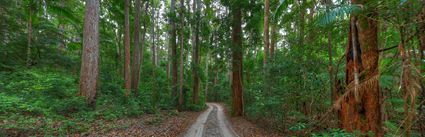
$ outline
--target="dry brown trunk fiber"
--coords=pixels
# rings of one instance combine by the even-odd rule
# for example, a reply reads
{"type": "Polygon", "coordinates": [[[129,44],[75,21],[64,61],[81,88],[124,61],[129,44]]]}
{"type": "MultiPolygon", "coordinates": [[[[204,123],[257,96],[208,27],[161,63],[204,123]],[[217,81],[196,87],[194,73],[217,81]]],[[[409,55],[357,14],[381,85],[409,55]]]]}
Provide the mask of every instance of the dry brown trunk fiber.
{"type": "MultiPolygon", "coordinates": [[[[381,103],[379,84],[379,76],[378,63],[379,57],[377,33],[378,31],[378,22],[372,18],[376,17],[377,13],[371,8],[369,9],[365,9],[368,14],[366,15],[352,15],[352,20],[349,24],[353,27],[350,27],[349,41],[346,49],[346,58],[347,62],[346,69],[346,83],[347,87],[345,92],[350,92],[348,95],[343,97],[341,103],[341,107],[339,111],[340,127],[350,132],[357,130],[359,130],[363,133],[373,132],[374,136],[383,137],[381,114],[381,103]],[[358,84],[355,84],[355,69],[357,69],[358,75],[358,84]],[[352,48],[356,46],[356,50],[352,48]],[[357,55],[353,55],[356,51],[357,55]]],[[[354,0],[352,0],[352,3],[357,4],[362,4],[368,0],[360,1],[363,3],[358,3],[354,0]]]]}

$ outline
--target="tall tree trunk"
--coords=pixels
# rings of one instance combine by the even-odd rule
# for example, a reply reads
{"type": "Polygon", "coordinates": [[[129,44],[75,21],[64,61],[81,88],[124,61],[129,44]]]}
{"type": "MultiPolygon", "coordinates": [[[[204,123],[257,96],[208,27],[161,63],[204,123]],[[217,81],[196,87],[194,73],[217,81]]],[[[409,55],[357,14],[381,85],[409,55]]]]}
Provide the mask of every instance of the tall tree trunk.
{"type": "Polygon", "coordinates": [[[271,36],[270,51],[270,57],[273,58],[275,52],[277,39],[278,32],[277,27],[277,23],[276,21],[272,21],[271,32],[271,36]]]}
{"type": "Polygon", "coordinates": [[[331,43],[332,36],[331,32],[328,32],[327,37],[328,53],[328,61],[329,59],[328,65],[328,69],[330,80],[329,84],[329,88],[331,92],[331,102],[335,102],[333,101],[336,100],[337,95],[336,88],[334,85],[335,81],[334,71],[333,70],[333,64],[332,47],[332,41],[331,43]]]}
{"type": "Polygon", "coordinates": [[[124,37],[125,55],[124,74],[126,94],[124,95],[128,96],[130,94],[131,90],[131,79],[130,74],[131,76],[130,63],[130,29],[129,16],[129,12],[130,0],[125,0],[125,6],[124,10],[125,18],[125,23],[124,27],[125,27],[124,33],[124,37]]]}
{"type": "Polygon", "coordinates": [[[242,26],[241,28],[242,20],[242,14],[241,7],[237,4],[233,5],[232,14],[233,21],[232,22],[232,81],[231,85],[232,91],[232,96],[233,100],[232,102],[233,110],[232,115],[235,116],[243,116],[244,112],[243,105],[243,97],[242,76],[242,61],[243,57],[242,52],[243,54],[242,39],[242,26]]]}
{"type": "MultiPolygon", "coordinates": [[[[157,61],[156,57],[157,59],[156,42],[155,44],[156,34],[155,30],[156,24],[156,17],[155,19],[156,12],[155,14],[156,8],[153,6],[152,5],[151,12],[151,18],[152,22],[151,31],[151,43],[152,41],[151,45],[152,57],[152,62],[154,66],[155,67],[157,66],[157,61]]],[[[154,4],[153,2],[152,4],[154,4]]],[[[153,68],[155,69],[157,68],[153,68]]]]}
{"type": "MultiPolygon", "coordinates": [[[[422,5],[422,10],[420,14],[418,15],[420,16],[419,19],[420,19],[418,25],[418,37],[417,37],[419,40],[419,50],[420,60],[418,61],[419,71],[419,79],[421,90],[421,95],[419,95],[419,102],[421,102],[425,101],[425,91],[424,89],[425,87],[423,83],[423,77],[421,77],[423,71],[424,70],[419,67],[423,65],[422,60],[424,60],[425,59],[424,55],[425,47],[425,0],[423,0],[421,1],[422,5]]],[[[425,113],[423,108],[424,104],[425,103],[421,103],[418,108],[419,112],[418,115],[418,121],[422,137],[425,137],[425,113]]]]}
{"type": "Polygon", "coordinates": [[[192,100],[194,104],[198,104],[199,100],[199,90],[200,86],[199,75],[199,61],[200,63],[199,55],[200,57],[199,50],[199,23],[200,17],[199,19],[200,13],[199,0],[194,0],[193,3],[193,11],[195,20],[196,20],[194,25],[192,25],[192,29],[193,33],[192,36],[193,40],[193,63],[192,67],[193,85],[193,96],[192,100]]]}
{"type": "Polygon", "coordinates": [[[206,56],[205,62],[206,66],[206,72],[205,70],[206,78],[205,87],[205,91],[204,95],[205,97],[205,101],[207,101],[208,87],[209,83],[208,85],[209,81],[208,69],[209,63],[209,53],[210,55],[209,51],[206,56]]]}
{"type": "MultiPolygon", "coordinates": [[[[172,72],[172,97],[176,97],[178,93],[177,80],[178,82],[178,62],[176,58],[177,57],[177,53],[176,34],[176,29],[175,22],[173,17],[170,17],[169,24],[170,22],[170,42],[171,52],[172,68],[171,66],[172,72]]],[[[171,4],[170,13],[173,15],[175,15],[175,0],[171,0],[171,4]]],[[[178,101],[177,97],[175,101],[178,102],[178,101]]]]}
{"type": "Polygon", "coordinates": [[[122,70],[120,66],[119,68],[119,65],[121,61],[121,46],[120,48],[122,36],[121,34],[121,30],[120,27],[118,27],[116,33],[116,43],[117,41],[116,46],[116,69],[119,75],[122,75],[122,70]]]}
{"type": "Polygon", "coordinates": [[[179,39],[180,45],[180,77],[179,92],[178,103],[178,107],[181,111],[184,101],[183,91],[184,89],[184,30],[185,24],[184,18],[185,20],[184,13],[185,9],[184,4],[184,0],[180,0],[180,29],[181,27],[180,34],[180,41],[179,39]]]}
{"type": "MultiPolygon", "coordinates": [[[[381,100],[379,84],[379,77],[378,62],[379,58],[378,43],[378,38],[377,34],[378,30],[378,22],[372,18],[377,18],[377,14],[372,8],[368,8],[367,11],[369,11],[367,15],[352,15],[350,25],[351,25],[350,29],[349,40],[346,50],[346,58],[347,62],[346,69],[346,80],[347,90],[344,96],[340,96],[341,100],[341,107],[339,111],[340,126],[347,131],[352,132],[359,129],[362,133],[373,132],[375,136],[383,137],[381,114],[381,100]],[[359,79],[357,83],[355,79],[359,79]]],[[[367,0],[356,3],[355,0],[351,0],[353,4],[363,4],[367,2],[367,0]]]]}
{"type": "MultiPolygon", "coordinates": [[[[327,33],[327,38],[328,56],[328,61],[329,59],[328,65],[328,69],[330,80],[329,85],[330,83],[329,87],[331,95],[331,101],[333,105],[334,99],[335,101],[337,97],[337,93],[335,83],[335,79],[333,67],[333,63],[332,46],[332,33],[330,29],[327,33]]],[[[326,9],[328,13],[330,11],[330,7],[333,5],[332,0],[326,0],[326,9]]]]}
{"type": "Polygon", "coordinates": [[[264,66],[266,66],[268,58],[269,58],[269,53],[270,55],[269,48],[269,12],[270,14],[269,7],[269,0],[265,0],[264,17],[264,35],[263,33],[264,37],[263,39],[264,43],[264,62],[263,60],[264,66]]]}
{"type": "Polygon", "coordinates": [[[27,67],[31,66],[31,61],[32,63],[31,56],[31,48],[32,32],[32,11],[33,13],[32,9],[32,5],[30,5],[29,8],[29,12],[28,16],[29,16],[28,22],[28,26],[27,30],[28,28],[27,43],[27,54],[26,65],[27,67]]]}
{"type": "Polygon", "coordinates": [[[152,72],[152,84],[153,82],[152,91],[152,104],[155,104],[152,106],[156,107],[159,99],[158,84],[156,75],[158,67],[157,60],[157,55],[156,46],[157,46],[155,42],[156,37],[156,33],[155,28],[157,24],[156,23],[156,12],[155,3],[156,2],[152,1],[151,12],[151,18],[152,22],[151,23],[151,41],[152,63],[153,67],[152,72]]]}
{"type": "Polygon", "coordinates": [[[401,90],[403,94],[404,106],[403,106],[406,119],[404,123],[405,133],[405,137],[410,137],[411,133],[411,128],[414,115],[416,113],[414,108],[416,108],[415,105],[415,97],[411,98],[411,103],[408,100],[410,95],[410,97],[412,97],[410,92],[415,92],[410,90],[411,84],[410,79],[411,81],[410,61],[409,52],[407,52],[405,48],[406,42],[404,35],[405,35],[405,28],[401,26],[400,31],[400,37],[401,43],[398,48],[399,48],[400,54],[402,60],[402,64],[401,85],[401,90]],[[409,108],[409,102],[412,106],[410,110],[409,108]]]}
{"type": "Polygon", "coordinates": [[[138,94],[138,90],[140,75],[140,53],[140,49],[139,45],[140,41],[139,37],[140,23],[141,2],[141,0],[136,0],[135,5],[135,11],[136,11],[134,28],[135,26],[134,33],[134,39],[133,37],[134,43],[133,62],[131,71],[132,69],[132,81],[131,79],[132,85],[131,83],[132,89],[136,96],[138,94]]]}
{"type": "Polygon", "coordinates": [[[100,4],[98,0],[86,0],[85,13],[84,21],[83,46],[82,62],[81,66],[80,79],[80,88],[79,95],[84,96],[88,104],[93,107],[95,106],[96,96],[96,90],[98,78],[99,70],[98,63],[99,65],[99,20],[100,4]]]}

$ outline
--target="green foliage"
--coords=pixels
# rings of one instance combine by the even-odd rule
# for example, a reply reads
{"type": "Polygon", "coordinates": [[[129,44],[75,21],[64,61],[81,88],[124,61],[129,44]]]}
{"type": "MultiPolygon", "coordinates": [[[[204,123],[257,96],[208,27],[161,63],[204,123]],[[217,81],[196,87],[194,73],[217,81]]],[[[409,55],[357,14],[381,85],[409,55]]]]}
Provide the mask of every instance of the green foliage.
{"type": "Polygon", "coordinates": [[[313,133],[312,136],[315,137],[354,137],[358,136],[358,134],[348,133],[341,129],[331,129],[327,132],[325,132],[317,134],[313,133]]]}
{"type": "Polygon", "coordinates": [[[330,9],[319,14],[316,23],[317,21],[317,25],[322,27],[327,26],[332,23],[336,22],[338,20],[346,20],[350,14],[355,13],[353,12],[358,12],[360,9],[358,5],[343,5],[330,9]]]}

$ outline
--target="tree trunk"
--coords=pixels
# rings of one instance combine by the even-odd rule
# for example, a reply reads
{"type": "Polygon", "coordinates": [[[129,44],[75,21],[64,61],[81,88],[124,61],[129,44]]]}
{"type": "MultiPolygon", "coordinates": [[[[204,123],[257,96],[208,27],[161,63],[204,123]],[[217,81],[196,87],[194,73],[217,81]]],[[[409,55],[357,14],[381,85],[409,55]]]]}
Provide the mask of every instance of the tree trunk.
{"type": "Polygon", "coordinates": [[[32,63],[31,56],[31,48],[32,32],[32,7],[30,4],[29,9],[28,29],[27,27],[28,31],[27,42],[27,54],[26,65],[27,67],[31,66],[31,61],[32,63]]]}
{"type": "Polygon", "coordinates": [[[411,81],[410,62],[409,52],[406,51],[405,46],[406,43],[404,35],[405,35],[405,28],[401,26],[400,33],[400,37],[401,43],[399,46],[400,56],[402,60],[402,65],[401,86],[401,90],[403,94],[404,106],[403,106],[406,119],[404,123],[405,133],[405,137],[410,137],[411,133],[411,128],[414,115],[415,111],[415,109],[409,109],[409,103],[413,106],[410,108],[416,108],[415,105],[415,97],[411,98],[411,102],[408,101],[411,92],[415,92],[414,91],[410,91],[411,84],[410,79],[411,81]]]}
{"type": "MultiPolygon", "coordinates": [[[[419,47],[419,52],[420,60],[418,61],[419,71],[419,75],[422,75],[423,69],[419,66],[421,66],[423,65],[422,60],[424,60],[425,59],[424,55],[425,47],[425,0],[423,0],[421,1],[422,5],[422,10],[419,16],[418,31],[419,47]]],[[[424,108],[423,110],[424,103],[421,103],[418,108],[419,113],[418,114],[418,121],[421,133],[421,136],[424,137],[425,135],[425,117],[424,108]]],[[[421,91],[420,89],[421,95],[419,95],[419,102],[421,102],[425,101],[425,93],[423,81],[423,77],[420,76],[419,80],[421,89],[421,91]]]]}
{"type": "Polygon", "coordinates": [[[151,18],[152,22],[151,31],[151,40],[152,44],[151,42],[152,59],[153,66],[155,67],[154,70],[156,69],[157,65],[157,58],[156,60],[157,55],[155,39],[156,39],[156,34],[155,30],[156,24],[155,14],[156,8],[153,6],[152,5],[151,12],[151,18]]]}
{"type": "Polygon", "coordinates": [[[118,29],[116,32],[116,43],[117,41],[116,46],[116,68],[119,75],[122,75],[121,67],[119,67],[119,65],[121,61],[121,46],[120,48],[122,36],[121,34],[121,30],[119,26],[118,29]]]}
{"type": "MultiPolygon", "coordinates": [[[[176,35],[176,31],[175,22],[173,17],[170,17],[170,44],[171,50],[172,70],[172,97],[174,98],[177,96],[178,92],[177,81],[178,83],[178,62],[176,58],[177,56],[177,52],[176,35]]],[[[175,0],[171,0],[171,6],[170,11],[172,15],[175,15],[175,0]]],[[[178,101],[177,97],[175,101],[178,102],[178,101]]]]}
{"type": "Polygon", "coordinates": [[[206,70],[205,75],[206,73],[205,91],[204,95],[205,97],[205,101],[207,101],[208,87],[209,80],[208,73],[209,58],[209,51],[206,56],[205,62],[206,66],[206,70]]]}
{"type": "Polygon", "coordinates": [[[277,22],[274,21],[271,25],[272,25],[271,28],[271,36],[270,51],[270,57],[273,58],[276,47],[277,37],[278,33],[277,35],[278,32],[277,27],[277,22]]]}
{"type": "Polygon", "coordinates": [[[124,27],[125,27],[124,33],[124,37],[125,55],[124,74],[126,94],[124,95],[129,96],[131,90],[131,79],[130,74],[131,76],[130,63],[130,29],[129,16],[129,12],[130,0],[125,0],[125,6],[124,10],[125,18],[125,23],[124,27]]]}
{"type": "MultiPolygon", "coordinates": [[[[335,79],[333,67],[333,63],[332,46],[332,35],[331,30],[327,32],[327,38],[328,56],[328,61],[329,59],[328,66],[328,70],[330,79],[329,86],[331,95],[331,99],[332,105],[334,102],[337,98],[337,92],[335,84],[335,79]]],[[[332,0],[326,0],[326,9],[328,13],[330,11],[330,7],[333,5],[332,0]]]]}
{"type": "Polygon", "coordinates": [[[83,49],[81,69],[80,76],[80,88],[79,95],[86,97],[87,104],[93,107],[95,107],[97,82],[98,78],[99,70],[98,66],[99,62],[99,20],[100,4],[98,0],[86,0],[84,23],[83,44],[83,49]]]}
{"type": "Polygon", "coordinates": [[[270,14],[269,7],[269,0],[265,0],[264,17],[264,40],[263,38],[264,44],[264,61],[263,59],[264,66],[266,66],[268,58],[269,58],[269,12],[270,14]]]}
{"type": "MultiPolygon", "coordinates": [[[[351,27],[350,28],[349,41],[347,45],[346,56],[347,63],[346,68],[346,80],[347,90],[344,96],[340,96],[341,100],[341,107],[339,111],[340,126],[347,131],[352,132],[359,129],[362,133],[373,132],[375,136],[383,137],[381,114],[381,100],[380,96],[378,63],[379,57],[377,31],[378,33],[378,22],[374,19],[378,14],[371,8],[366,10],[370,10],[370,14],[364,15],[352,15],[352,20],[350,23],[351,27]],[[357,83],[355,79],[359,79],[357,83]]],[[[357,3],[353,0],[351,1],[355,4],[363,4],[368,0],[357,3]]]]}
{"type": "Polygon", "coordinates": [[[140,41],[139,37],[140,23],[141,2],[141,0],[136,0],[135,5],[136,14],[135,17],[135,21],[134,28],[135,26],[134,33],[134,39],[133,37],[134,43],[133,62],[134,62],[132,68],[132,81],[131,79],[132,85],[131,83],[132,89],[136,96],[138,94],[138,90],[140,75],[140,64],[141,66],[140,57],[140,53],[141,51],[139,45],[140,41]]]}
{"type": "Polygon", "coordinates": [[[242,26],[241,28],[242,20],[241,6],[240,8],[237,4],[233,5],[232,14],[233,19],[232,24],[232,81],[231,85],[232,91],[232,96],[233,100],[232,102],[233,110],[232,115],[235,116],[243,116],[244,112],[243,107],[243,103],[242,70],[242,61],[243,57],[242,52],[243,54],[242,39],[242,26]]]}
{"type": "Polygon", "coordinates": [[[192,29],[193,33],[192,35],[193,47],[193,63],[192,67],[193,85],[193,96],[192,100],[194,104],[198,104],[199,100],[199,90],[200,86],[199,75],[199,64],[200,60],[199,55],[200,57],[199,50],[199,23],[200,17],[199,19],[200,14],[199,5],[199,0],[194,0],[193,3],[193,11],[195,20],[196,20],[194,25],[192,25],[192,29]]]}
{"type": "Polygon", "coordinates": [[[184,5],[184,0],[180,0],[180,20],[180,29],[181,27],[180,34],[180,41],[179,39],[180,45],[180,78],[179,91],[178,106],[179,110],[181,110],[184,102],[183,90],[184,88],[184,25],[185,27],[184,20],[184,12],[185,8],[184,5]]]}
{"type": "Polygon", "coordinates": [[[332,36],[331,32],[328,32],[327,36],[328,44],[327,42],[328,46],[328,59],[329,61],[328,66],[329,78],[330,76],[329,88],[331,92],[331,102],[335,102],[333,101],[336,100],[337,95],[336,88],[334,85],[335,81],[335,78],[333,68],[333,63],[332,48],[332,44],[331,40],[332,36]]]}

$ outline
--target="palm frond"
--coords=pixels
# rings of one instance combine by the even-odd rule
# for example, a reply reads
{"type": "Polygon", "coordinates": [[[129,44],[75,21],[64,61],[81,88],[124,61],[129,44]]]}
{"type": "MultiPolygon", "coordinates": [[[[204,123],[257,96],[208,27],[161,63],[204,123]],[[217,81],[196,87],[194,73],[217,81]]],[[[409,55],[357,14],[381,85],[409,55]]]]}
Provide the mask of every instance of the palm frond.
{"type": "Polygon", "coordinates": [[[348,15],[349,15],[354,12],[356,12],[360,10],[360,7],[357,5],[344,5],[331,9],[328,11],[324,10],[323,12],[319,12],[319,13],[316,18],[316,25],[323,27],[328,25],[340,19],[348,19],[348,15]]]}
{"type": "Polygon", "coordinates": [[[275,20],[279,20],[278,19],[282,14],[284,11],[285,10],[289,7],[289,5],[294,3],[294,0],[280,0],[279,4],[275,11],[272,13],[275,20]]]}

